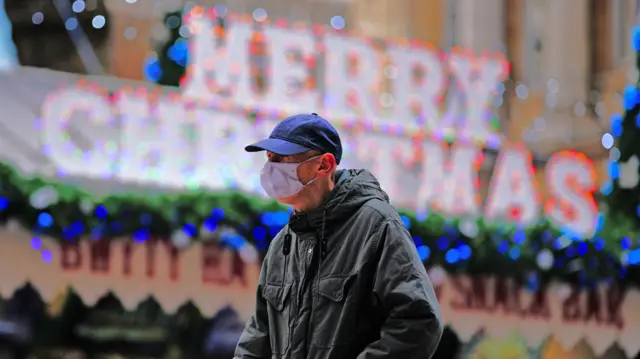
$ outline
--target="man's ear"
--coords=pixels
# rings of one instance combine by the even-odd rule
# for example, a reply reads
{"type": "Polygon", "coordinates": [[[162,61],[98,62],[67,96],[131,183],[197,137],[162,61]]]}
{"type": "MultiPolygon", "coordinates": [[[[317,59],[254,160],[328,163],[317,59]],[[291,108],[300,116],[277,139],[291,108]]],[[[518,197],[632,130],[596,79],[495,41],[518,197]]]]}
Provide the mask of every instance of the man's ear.
{"type": "Polygon", "coordinates": [[[333,154],[327,153],[323,155],[322,154],[319,170],[319,175],[323,176],[331,174],[337,165],[336,160],[333,154]]]}

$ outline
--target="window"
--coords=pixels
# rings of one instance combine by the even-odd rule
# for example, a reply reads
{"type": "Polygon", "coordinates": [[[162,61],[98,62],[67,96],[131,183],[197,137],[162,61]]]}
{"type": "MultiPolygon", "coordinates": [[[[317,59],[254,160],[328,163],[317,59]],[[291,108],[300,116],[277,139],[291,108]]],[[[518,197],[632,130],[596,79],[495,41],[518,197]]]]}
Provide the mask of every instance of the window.
{"type": "Polygon", "coordinates": [[[543,73],[542,68],[543,62],[544,40],[544,32],[546,20],[547,4],[547,0],[525,0],[523,16],[524,18],[523,68],[523,73],[524,81],[530,86],[534,88],[542,88],[543,84],[543,73]]]}

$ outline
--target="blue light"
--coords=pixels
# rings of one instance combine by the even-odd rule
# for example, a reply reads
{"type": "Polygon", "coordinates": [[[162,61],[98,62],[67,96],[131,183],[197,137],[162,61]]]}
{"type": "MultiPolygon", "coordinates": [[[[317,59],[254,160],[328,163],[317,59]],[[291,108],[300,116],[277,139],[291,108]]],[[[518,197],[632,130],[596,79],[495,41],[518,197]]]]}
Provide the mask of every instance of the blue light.
{"type": "Polygon", "coordinates": [[[69,240],[76,239],[77,237],[77,236],[74,232],[72,227],[64,227],[62,231],[62,235],[64,239],[69,240]]]}
{"type": "Polygon", "coordinates": [[[579,242],[577,245],[577,249],[578,255],[583,256],[585,256],[586,255],[588,250],[588,246],[586,242],[579,242]]]}
{"type": "Polygon", "coordinates": [[[101,206],[97,206],[95,210],[95,216],[100,219],[104,219],[107,217],[108,213],[107,209],[104,206],[100,205],[101,206]]]}
{"type": "Polygon", "coordinates": [[[197,229],[196,226],[190,223],[185,223],[187,224],[184,224],[182,229],[185,234],[190,237],[195,237],[197,233],[197,229]]]}
{"type": "Polygon", "coordinates": [[[620,244],[622,250],[627,250],[629,249],[631,245],[631,241],[629,237],[623,237],[620,244]]]}
{"type": "Polygon", "coordinates": [[[221,208],[214,208],[211,213],[211,217],[216,220],[219,221],[223,219],[224,219],[225,214],[223,209],[221,208]]]}
{"type": "Polygon", "coordinates": [[[632,40],[632,46],[635,52],[639,52],[640,50],[640,27],[637,27],[637,26],[633,28],[632,33],[631,42],[632,40]]]}
{"type": "Polygon", "coordinates": [[[289,212],[285,211],[280,211],[276,212],[273,212],[273,217],[274,225],[278,226],[283,227],[289,222],[290,214],[289,212]]]}
{"type": "Polygon", "coordinates": [[[622,134],[623,130],[622,124],[623,120],[622,116],[620,114],[616,114],[612,116],[611,123],[611,134],[614,136],[618,137],[622,134]]]}
{"type": "Polygon", "coordinates": [[[453,248],[447,251],[445,255],[445,260],[449,263],[456,263],[458,260],[459,262],[459,253],[457,249],[453,248]]]}
{"type": "Polygon", "coordinates": [[[42,243],[41,239],[37,237],[33,237],[31,241],[31,245],[34,250],[40,250],[42,247],[42,243]]]}
{"type": "Polygon", "coordinates": [[[603,195],[607,196],[611,194],[613,190],[613,182],[611,181],[606,181],[606,182],[602,184],[600,191],[603,195]]]}
{"type": "Polygon", "coordinates": [[[142,229],[135,231],[132,236],[133,240],[138,243],[141,243],[149,239],[151,234],[149,229],[145,228],[142,228],[142,229]]]}
{"type": "Polygon", "coordinates": [[[148,81],[156,82],[160,80],[163,74],[161,67],[158,60],[154,58],[146,61],[145,64],[144,68],[144,72],[146,77],[148,81]]]}
{"type": "Polygon", "coordinates": [[[430,257],[430,250],[428,246],[424,245],[421,245],[417,247],[417,251],[421,260],[424,261],[430,257]]]}
{"type": "Polygon", "coordinates": [[[601,143],[604,148],[607,149],[611,149],[613,146],[615,142],[614,138],[611,134],[607,133],[604,133],[601,139],[601,143]]]}
{"type": "Polygon", "coordinates": [[[604,249],[605,244],[603,239],[599,237],[595,239],[594,244],[594,248],[598,251],[604,249]]]}
{"type": "Polygon", "coordinates": [[[448,238],[444,237],[439,238],[438,242],[437,243],[437,247],[441,250],[446,250],[449,246],[449,242],[448,238]]]}
{"type": "Polygon", "coordinates": [[[527,289],[532,292],[534,292],[538,291],[539,287],[539,277],[537,273],[530,273],[527,277],[527,289]]]}
{"type": "Polygon", "coordinates": [[[9,200],[5,197],[0,197],[0,212],[7,209],[9,204],[9,200]]]}
{"type": "Polygon", "coordinates": [[[509,256],[512,260],[516,260],[520,257],[521,253],[521,248],[518,246],[513,246],[509,251],[509,256]]]}
{"type": "Polygon", "coordinates": [[[226,244],[236,249],[241,249],[246,243],[245,239],[240,235],[236,234],[231,234],[224,236],[222,239],[222,243],[226,244]]]}
{"type": "Polygon", "coordinates": [[[268,233],[270,237],[275,237],[281,231],[282,227],[278,226],[269,226],[268,229],[268,233]]]}
{"type": "Polygon", "coordinates": [[[53,225],[53,218],[49,213],[43,212],[44,213],[40,213],[37,220],[40,227],[47,228],[53,225]]]}
{"type": "Polygon", "coordinates": [[[42,251],[41,256],[43,261],[47,263],[51,263],[53,259],[53,255],[51,251],[45,249],[45,250],[42,251]]]}
{"type": "Polygon", "coordinates": [[[401,220],[403,221],[404,225],[408,231],[411,227],[411,221],[409,217],[405,216],[401,216],[401,220]]]}
{"type": "Polygon", "coordinates": [[[623,102],[624,108],[628,111],[632,109],[637,105],[638,101],[638,91],[637,87],[632,85],[627,85],[629,86],[626,86],[623,92],[623,102]]]}
{"type": "Polygon", "coordinates": [[[206,219],[205,218],[204,224],[203,224],[206,229],[211,232],[213,232],[216,230],[218,225],[216,220],[210,217],[206,219]]]}
{"type": "Polygon", "coordinates": [[[631,265],[636,265],[640,264],[640,249],[636,249],[634,250],[629,252],[628,255],[628,264],[631,265]]]}
{"type": "Polygon", "coordinates": [[[605,219],[604,213],[600,212],[598,215],[597,221],[596,224],[596,232],[594,233],[599,233],[602,229],[604,226],[606,218],[605,219]]]}
{"type": "Polygon", "coordinates": [[[470,258],[472,253],[471,247],[465,244],[463,244],[457,248],[461,259],[464,260],[466,260],[470,258]]]}
{"type": "Polygon", "coordinates": [[[636,127],[640,128],[640,114],[638,114],[637,116],[636,114],[635,123],[636,127]]]}
{"type": "Polygon", "coordinates": [[[83,223],[81,221],[77,221],[72,224],[71,229],[75,235],[80,235],[85,231],[85,227],[83,223]]]}
{"type": "Polygon", "coordinates": [[[423,243],[422,238],[418,236],[413,236],[413,241],[416,247],[419,247],[424,244],[423,243]]]}
{"type": "Polygon", "coordinates": [[[524,232],[520,231],[519,231],[515,233],[513,237],[513,242],[520,245],[524,243],[526,239],[526,236],[524,232]]]}
{"type": "Polygon", "coordinates": [[[505,240],[501,240],[497,247],[498,251],[502,254],[506,254],[509,249],[509,242],[505,240]]]}
{"type": "Polygon", "coordinates": [[[574,246],[572,245],[565,247],[565,256],[569,259],[570,259],[576,256],[576,251],[574,246]]]}
{"type": "Polygon", "coordinates": [[[269,244],[269,243],[266,238],[261,238],[263,239],[256,239],[256,241],[255,245],[258,250],[265,250],[268,248],[269,244]]]}
{"type": "Polygon", "coordinates": [[[263,212],[261,216],[261,223],[267,226],[271,226],[275,225],[275,217],[272,212],[263,212]]]}
{"type": "Polygon", "coordinates": [[[333,16],[330,20],[330,25],[335,29],[340,30],[344,28],[345,26],[345,19],[341,16],[333,16]]]}
{"type": "Polygon", "coordinates": [[[168,49],[167,54],[168,57],[177,64],[183,67],[186,66],[188,57],[188,45],[186,40],[182,39],[177,41],[168,49]]]}
{"type": "Polygon", "coordinates": [[[261,226],[258,226],[254,228],[252,232],[253,237],[257,240],[263,240],[266,238],[267,234],[267,232],[265,228],[261,226]]]}
{"type": "Polygon", "coordinates": [[[610,160],[608,168],[609,170],[609,174],[610,178],[614,179],[618,179],[620,175],[620,167],[618,163],[610,160]]]}
{"type": "Polygon", "coordinates": [[[104,228],[101,226],[94,228],[91,231],[91,238],[94,239],[99,239],[103,236],[104,228]]]}

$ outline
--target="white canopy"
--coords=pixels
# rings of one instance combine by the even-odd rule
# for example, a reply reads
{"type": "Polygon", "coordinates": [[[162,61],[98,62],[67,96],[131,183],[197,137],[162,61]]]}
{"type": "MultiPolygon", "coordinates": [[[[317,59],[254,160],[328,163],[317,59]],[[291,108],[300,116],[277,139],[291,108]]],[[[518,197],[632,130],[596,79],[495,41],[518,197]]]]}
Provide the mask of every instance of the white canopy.
{"type": "MultiPolygon", "coordinates": [[[[37,175],[52,178],[58,178],[55,165],[44,153],[40,132],[37,128],[38,118],[41,114],[43,104],[47,96],[56,92],[60,88],[73,86],[82,79],[90,83],[95,81],[100,87],[113,91],[129,86],[136,88],[158,88],[155,84],[145,82],[128,80],[105,76],[96,76],[73,74],[38,68],[26,67],[20,67],[16,71],[8,72],[0,72],[0,108],[4,109],[0,113],[0,161],[11,163],[26,176],[37,175]]],[[[71,183],[97,194],[109,193],[144,189],[154,191],[154,187],[147,184],[143,185],[127,184],[113,180],[105,181],[83,178],[73,178],[65,177],[65,182],[71,183]]],[[[164,88],[165,92],[178,92],[177,88],[164,88]]],[[[83,137],[91,137],[78,132],[81,143],[83,137]]],[[[84,130],[91,127],[83,127],[84,130]]]]}

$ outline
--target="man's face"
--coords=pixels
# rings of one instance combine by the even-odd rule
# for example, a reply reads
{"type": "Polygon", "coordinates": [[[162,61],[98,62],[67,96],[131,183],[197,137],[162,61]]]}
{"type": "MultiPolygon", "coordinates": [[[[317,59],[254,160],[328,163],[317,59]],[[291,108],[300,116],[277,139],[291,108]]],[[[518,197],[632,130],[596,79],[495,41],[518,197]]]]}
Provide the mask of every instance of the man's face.
{"type": "Polygon", "coordinates": [[[281,156],[267,151],[267,158],[269,162],[284,163],[302,163],[297,169],[297,176],[301,183],[306,185],[307,183],[316,178],[318,170],[322,167],[322,157],[317,153],[312,151],[301,154],[288,156],[281,156]]]}
{"type": "Polygon", "coordinates": [[[297,211],[313,208],[320,204],[325,194],[333,188],[333,184],[332,175],[335,171],[336,163],[334,156],[330,154],[320,154],[314,151],[310,151],[302,154],[289,156],[281,156],[267,151],[267,158],[269,162],[284,163],[293,163],[300,164],[297,168],[297,176],[299,181],[305,186],[297,193],[289,197],[277,199],[279,202],[293,206],[297,211]]]}

